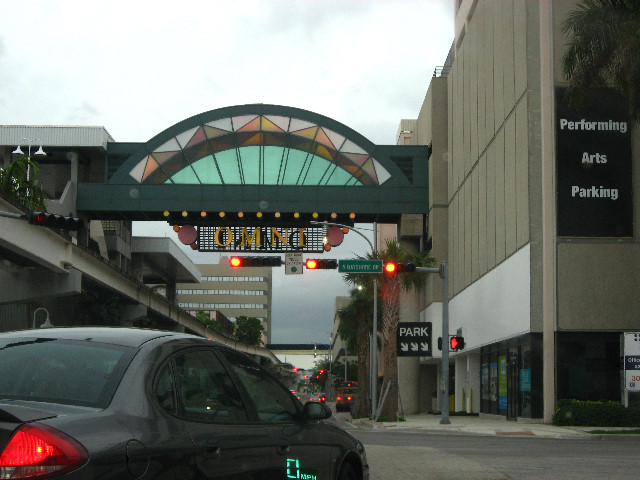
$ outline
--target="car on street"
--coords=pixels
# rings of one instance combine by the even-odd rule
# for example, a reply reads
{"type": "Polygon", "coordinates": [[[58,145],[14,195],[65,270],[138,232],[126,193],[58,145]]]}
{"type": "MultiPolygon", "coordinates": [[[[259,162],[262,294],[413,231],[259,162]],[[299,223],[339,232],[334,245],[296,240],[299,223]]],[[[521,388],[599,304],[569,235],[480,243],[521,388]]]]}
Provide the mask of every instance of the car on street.
{"type": "Polygon", "coordinates": [[[13,479],[61,478],[67,480],[92,479],[221,479],[284,480],[288,479],[367,480],[370,474],[363,444],[328,420],[331,414],[329,408],[318,402],[300,403],[285,386],[245,354],[205,338],[183,333],[127,328],[89,327],[70,327],[0,333],[0,478],[13,479]]]}

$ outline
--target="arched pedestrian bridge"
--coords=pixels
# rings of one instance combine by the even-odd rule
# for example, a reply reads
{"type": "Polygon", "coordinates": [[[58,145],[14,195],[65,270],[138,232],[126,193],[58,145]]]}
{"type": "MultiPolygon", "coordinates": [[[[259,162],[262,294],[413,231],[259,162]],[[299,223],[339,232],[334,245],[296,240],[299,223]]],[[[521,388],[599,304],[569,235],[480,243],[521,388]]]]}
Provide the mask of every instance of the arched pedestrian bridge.
{"type": "Polygon", "coordinates": [[[256,104],[222,108],[193,116],[168,128],[145,143],[108,143],[104,183],[82,183],[78,185],[77,210],[92,219],[143,220],[172,220],[176,217],[193,225],[301,224],[314,219],[351,224],[377,221],[396,223],[402,213],[426,213],[428,209],[428,161],[431,149],[427,146],[376,145],[352,129],[332,119],[306,110],[276,105],[256,104]]]}

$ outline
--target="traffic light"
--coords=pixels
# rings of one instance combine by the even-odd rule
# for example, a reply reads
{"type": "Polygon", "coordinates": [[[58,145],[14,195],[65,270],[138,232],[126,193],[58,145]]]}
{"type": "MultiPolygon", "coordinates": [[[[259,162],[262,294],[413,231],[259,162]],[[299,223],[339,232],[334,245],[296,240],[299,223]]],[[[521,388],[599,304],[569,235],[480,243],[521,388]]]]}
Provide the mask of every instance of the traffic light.
{"type": "Polygon", "coordinates": [[[455,335],[450,337],[449,346],[450,344],[450,349],[454,351],[464,349],[465,343],[463,336],[455,335]]]}
{"type": "Polygon", "coordinates": [[[267,267],[282,266],[282,260],[280,256],[234,256],[230,258],[230,265],[233,267],[267,267]]]}
{"type": "Polygon", "coordinates": [[[29,210],[26,215],[26,220],[31,224],[66,230],[71,230],[75,231],[81,229],[83,226],[83,221],[77,217],[66,216],[40,211],[29,210]]]}
{"type": "Polygon", "coordinates": [[[334,259],[306,259],[305,265],[307,269],[334,269],[338,268],[338,260],[334,259]]]}
{"type": "Polygon", "coordinates": [[[384,266],[384,271],[389,274],[411,272],[416,272],[416,266],[414,263],[392,262],[387,262],[384,266]]]}

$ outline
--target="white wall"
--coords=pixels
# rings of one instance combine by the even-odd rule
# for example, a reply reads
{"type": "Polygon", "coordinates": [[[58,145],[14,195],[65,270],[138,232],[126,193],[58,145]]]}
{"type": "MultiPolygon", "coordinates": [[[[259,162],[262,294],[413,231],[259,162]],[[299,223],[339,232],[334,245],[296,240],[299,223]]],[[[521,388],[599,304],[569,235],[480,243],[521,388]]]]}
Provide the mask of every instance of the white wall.
{"type": "MultiPolygon", "coordinates": [[[[528,244],[510,257],[451,299],[449,303],[449,333],[454,334],[458,328],[462,327],[465,340],[465,352],[507,338],[530,332],[530,248],[528,244]]],[[[440,358],[441,354],[437,347],[437,338],[442,336],[442,303],[434,303],[421,312],[421,320],[433,322],[433,358],[440,358]]]]}

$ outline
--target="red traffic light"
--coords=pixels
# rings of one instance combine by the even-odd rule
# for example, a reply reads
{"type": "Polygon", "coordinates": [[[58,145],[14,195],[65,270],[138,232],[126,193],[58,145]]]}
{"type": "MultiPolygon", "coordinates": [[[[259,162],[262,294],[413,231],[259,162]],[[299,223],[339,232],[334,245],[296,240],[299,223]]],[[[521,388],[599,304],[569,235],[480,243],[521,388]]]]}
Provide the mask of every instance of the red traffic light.
{"type": "Polygon", "coordinates": [[[240,267],[265,267],[282,266],[282,260],[280,256],[232,256],[229,261],[230,265],[235,268],[240,267]]]}
{"type": "Polygon", "coordinates": [[[83,221],[77,217],[66,216],[40,211],[29,210],[25,217],[30,224],[66,230],[71,230],[75,231],[81,229],[83,226],[83,221]]]}
{"type": "Polygon", "coordinates": [[[338,268],[338,260],[334,259],[315,259],[311,258],[306,260],[305,265],[307,269],[334,269],[338,268]]]}
{"type": "Polygon", "coordinates": [[[450,349],[453,350],[461,350],[463,349],[465,344],[464,339],[462,336],[451,336],[450,339],[450,349]]]}
{"type": "Polygon", "coordinates": [[[412,272],[416,272],[416,265],[412,263],[396,262],[387,262],[384,266],[384,271],[389,274],[397,273],[412,272]]]}

